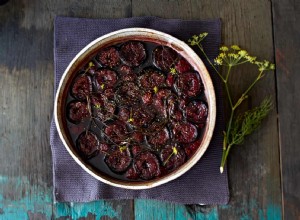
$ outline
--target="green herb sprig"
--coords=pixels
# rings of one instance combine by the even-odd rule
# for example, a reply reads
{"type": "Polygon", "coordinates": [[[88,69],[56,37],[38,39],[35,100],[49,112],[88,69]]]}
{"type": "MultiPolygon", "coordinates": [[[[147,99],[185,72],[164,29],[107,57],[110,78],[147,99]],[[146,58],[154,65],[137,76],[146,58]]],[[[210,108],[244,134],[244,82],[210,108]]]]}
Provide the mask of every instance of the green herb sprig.
{"type": "Polygon", "coordinates": [[[265,98],[259,106],[245,112],[237,117],[235,114],[237,109],[244,100],[248,98],[248,94],[257,82],[261,80],[265,75],[266,71],[275,70],[275,65],[267,60],[261,61],[257,61],[256,57],[249,55],[247,51],[242,49],[236,45],[220,47],[220,53],[214,60],[214,64],[207,56],[201,43],[208,35],[208,33],[201,33],[201,34],[192,36],[188,41],[191,46],[197,46],[205,57],[214,70],[218,74],[224,85],[229,103],[230,107],[230,116],[227,124],[226,131],[224,131],[223,150],[222,158],[220,168],[220,172],[223,173],[225,164],[229,153],[232,146],[243,144],[245,137],[254,132],[258,128],[262,121],[269,113],[272,108],[272,103],[270,98],[265,98]],[[230,86],[228,82],[232,69],[238,66],[247,63],[249,63],[257,66],[258,72],[255,79],[242,94],[237,101],[233,101],[229,88],[230,86]],[[221,66],[226,69],[224,77],[215,66],[221,66]]]}

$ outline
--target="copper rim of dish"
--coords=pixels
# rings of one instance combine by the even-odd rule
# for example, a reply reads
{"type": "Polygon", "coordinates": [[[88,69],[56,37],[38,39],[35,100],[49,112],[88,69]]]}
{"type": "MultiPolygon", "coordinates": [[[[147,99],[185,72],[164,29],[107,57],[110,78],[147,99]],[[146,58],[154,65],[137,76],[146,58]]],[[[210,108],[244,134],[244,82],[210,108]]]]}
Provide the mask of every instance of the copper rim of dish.
{"type": "Polygon", "coordinates": [[[95,178],[107,184],[117,187],[129,189],[145,189],[155,187],[166,183],[177,178],[185,173],[198,162],[205,152],[211,140],[215,126],[216,116],[216,102],[213,84],[209,74],[205,66],[202,61],[194,51],[184,42],[168,34],[150,29],[142,28],[128,28],[112,32],[96,39],[90,43],[85,47],[75,56],[66,69],[63,74],[58,87],[55,99],[54,108],[54,117],[59,136],[68,152],[77,163],[87,172],[95,178]],[[95,170],[82,159],[75,150],[72,143],[69,138],[67,133],[65,120],[66,120],[64,107],[68,90],[67,89],[70,85],[72,79],[77,70],[100,50],[98,49],[129,40],[134,40],[147,41],[163,45],[170,47],[176,51],[190,63],[197,72],[198,70],[204,85],[204,92],[207,99],[208,109],[209,109],[207,121],[204,132],[203,138],[199,147],[195,153],[190,159],[177,169],[162,177],[148,181],[134,182],[118,180],[95,170]]]}

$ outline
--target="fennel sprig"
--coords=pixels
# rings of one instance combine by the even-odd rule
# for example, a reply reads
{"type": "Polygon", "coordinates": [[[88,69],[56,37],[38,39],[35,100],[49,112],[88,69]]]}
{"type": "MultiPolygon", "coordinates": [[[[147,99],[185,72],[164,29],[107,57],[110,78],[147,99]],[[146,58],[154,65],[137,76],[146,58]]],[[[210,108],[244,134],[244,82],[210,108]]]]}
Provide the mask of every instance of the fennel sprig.
{"type": "Polygon", "coordinates": [[[270,98],[265,98],[259,106],[247,111],[236,117],[236,110],[244,100],[248,98],[248,94],[256,84],[259,81],[265,76],[266,71],[274,70],[276,65],[266,60],[262,61],[258,61],[255,56],[249,55],[247,51],[242,49],[236,45],[220,47],[220,54],[214,59],[214,63],[209,59],[201,43],[208,35],[208,33],[201,33],[201,34],[192,36],[188,41],[191,46],[197,46],[222,81],[224,85],[230,107],[230,116],[227,124],[226,131],[224,131],[223,150],[222,158],[220,168],[220,172],[223,173],[225,164],[229,153],[232,146],[243,144],[245,137],[254,132],[258,128],[262,121],[268,114],[272,108],[272,103],[270,98]],[[244,91],[238,99],[234,101],[231,95],[229,82],[229,78],[233,68],[236,68],[247,63],[257,66],[258,73],[255,79],[244,91]],[[221,66],[226,69],[226,74],[222,75],[216,66],[221,66]]]}

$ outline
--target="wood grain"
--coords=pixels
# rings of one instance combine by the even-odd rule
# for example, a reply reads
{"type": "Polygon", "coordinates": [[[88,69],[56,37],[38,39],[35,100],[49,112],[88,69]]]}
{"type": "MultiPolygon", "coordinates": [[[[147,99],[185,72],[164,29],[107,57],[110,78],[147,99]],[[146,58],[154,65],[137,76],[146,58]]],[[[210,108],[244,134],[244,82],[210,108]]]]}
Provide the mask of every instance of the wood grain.
{"type": "MultiPolygon", "coordinates": [[[[294,0],[230,0],[223,1],[199,0],[151,0],[147,1],[137,0],[89,0],[85,1],[73,0],[64,1],[10,0],[0,7],[0,86],[1,90],[0,107],[0,219],[153,219],[278,219],[282,218],[281,203],[283,201],[284,219],[299,219],[300,193],[299,160],[299,119],[297,115],[300,105],[297,98],[299,75],[298,77],[299,62],[294,60],[300,47],[298,22],[300,13],[300,4],[294,0]],[[251,93],[249,98],[242,108],[257,106],[264,96],[271,95],[275,107],[271,114],[263,123],[259,131],[246,140],[243,146],[233,148],[229,161],[229,173],[231,200],[228,205],[215,207],[186,206],[148,200],[133,200],[111,201],[102,200],[89,203],[53,203],[52,192],[52,166],[49,142],[49,130],[53,107],[53,20],[56,15],[95,18],[111,18],[137,16],[157,16],[167,18],[204,19],[221,17],[224,44],[238,44],[260,59],[274,60],[274,52],[276,52],[277,74],[269,73],[251,93]],[[281,151],[282,189],[280,178],[280,153],[281,151]],[[280,134],[278,133],[277,114],[279,122],[280,134]],[[280,148],[278,140],[280,135],[280,148]],[[278,107],[276,102],[277,93],[278,107]],[[272,28],[274,23],[274,33],[272,28]]],[[[235,100],[256,75],[255,68],[247,67],[233,74],[230,80],[235,100]]]]}
{"type": "Polygon", "coordinates": [[[276,56],[276,60],[277,70],[276,70],[278,94],[278,106],[279,120],[280,138],[282,181],[284,212],[284,219],[300,219],[300,156],[300,150],[299,146],[300,140],[299,132],[300,128],[300,119],[298,115],[300,107],[300,104],[298,95],[300,91],[299,87],[300,77],[299,73],[300,65],[296,57],[299,57],[300,39],[299,40],[300,32],[299,28],[300,12],[300,1],[283,1],[273,0],[273,7],[274,33],[276,56]]]}
{"type": "Polygon", "coordinates": [[[104,216],[105,212],[96,212],[98,218],[102,217],[106,219],[113,216],[126,219],[132,219],[133,201],[104,201],[86,204],[82,210],[82,204],[70,205],[72,204],[56,205],[52,208],[42,209],[35,208],[40,201],[46,201],[51,206],[52,200],[52,168],[51,153],[49,143],[49,130],[53,107],[53,20],[56,15],[97,18],[102,17],[125,17],[131,15],[131,1],[123,1],[121,5],[118,1],[101,1],[100,5],[98,1],[41,1],[33,0],[15,1],[11,0],[6,4],[0,7],[0,85],[3,91],[0,97],[1,108],[0,127],[0,174],[3,178],[0,194],[0,203],[3,204],[1,219],[41,219],[41,212],[46,219],[55,218],[71,218],[76,219],[82,217],[89,219],[94,219],[93,215],[89,215],[87,210],[112,210],[111,215],[104,216]],[[29,210],[23,210],[24,205],[29,210]],[[8,210],[13,210],[10,216],[8,210]],[[25,211],[20,213],[17,209],[25,211]],[[18,200],[23,202],[13,202],[18,200]],[[46,198],[41,196],[45,194],[46,198]]]}
{"type": "MultiPolygon", "coordinates": [[[[234,148],[232,154],[229,160],[229,173],[231,196],[231,200],[228,206],[222,206],[218,208],[218,215],[225,219],[232,219],[245,218],[255,219],[266,216],[281,218],[280,168],[278,163],[279,155],[277,119],[276,108],[263,124],[258,132],[254,134],[247,140],[243,146],[234,148]]],[[[252,0],[250,1],[199,1],[195,0],[187,1],[148,1],[143,4],[138,0],[132,0],[132,12],[133,16],[138,16],[149,15],[167,18],[200,19],[205,19],[221,17],[223,24],[222,26],[224,43],[229,44],[235,43],[240,45],[259,58],[273,60],[272,18],[271,13],[271,5],[269,1],[252,0]]],[[[270,73],[251,93],[247,103],[243,108],[255,106],[259,104],[264,96],[273,95],[272,99],[276,106],[276,91],[274,74],[270,73]]],[[[235,100],[241,94],[249,83],[253,80],[257,73],[255,68],[247,67],[236,73],[230,79],[235,100]]],[[[153,206],[153,201],[144,201],[145,213],[149,206],[153,206]]],[[[136,201],[134,206],[142,208],[136,201]]],[[[174,205],[171,209],[175,209],[179,206],[174,205]]],[[[155,214],[158,209],[151,212],[155,214]]]]}

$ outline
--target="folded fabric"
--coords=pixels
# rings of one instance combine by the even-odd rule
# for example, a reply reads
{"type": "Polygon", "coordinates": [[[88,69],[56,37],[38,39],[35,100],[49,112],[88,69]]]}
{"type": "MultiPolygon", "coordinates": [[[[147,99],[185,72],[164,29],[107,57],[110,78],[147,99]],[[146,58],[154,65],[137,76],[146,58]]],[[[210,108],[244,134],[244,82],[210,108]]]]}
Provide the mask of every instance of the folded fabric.
{"type": "MultiPolygon", "coordinates": [[[[222,132],[224,128],[223,100],[220,81],[209,65],[205,63],[209,71],[214,84],[217,100],[217,117],[215,130],[211,143],[204,155],[197,164],[186,173],[177,179],[165,184],[151,189],[143,190],[130,190],[113,187],[103,183],[94,178],[84,171],[72,158],[68,153],[61,141],[57,132],[55,124],[53,119],[51,126],[50,138],[53,162],[53,173],[54,195],[56,201],[81,202],[86,202],[101,199],[133,199],[138,198],[149,199],[153,199],[186,204],[226,204],[229,199],[227,172],[226,168],[223,174],[220,174],[219,169],[222,153],[222,132]]],[[[217,56],[221,37],[221,23],[219,19],[202,21],[196,20],[163,19],[155,17],[140,17],[116,19],[90,19],[61,17],[57,17],[55,21],[54,36],[55,88],[55,92],[64,71],[69,63],[80,50],[93,40],[101,36],[110,32],[125,28],[136,27],[150,28],[167,33],[186,42],[193,35],[208,31],[209,35],[203,43],[209,58],[212,59],[217,56]]]]}

